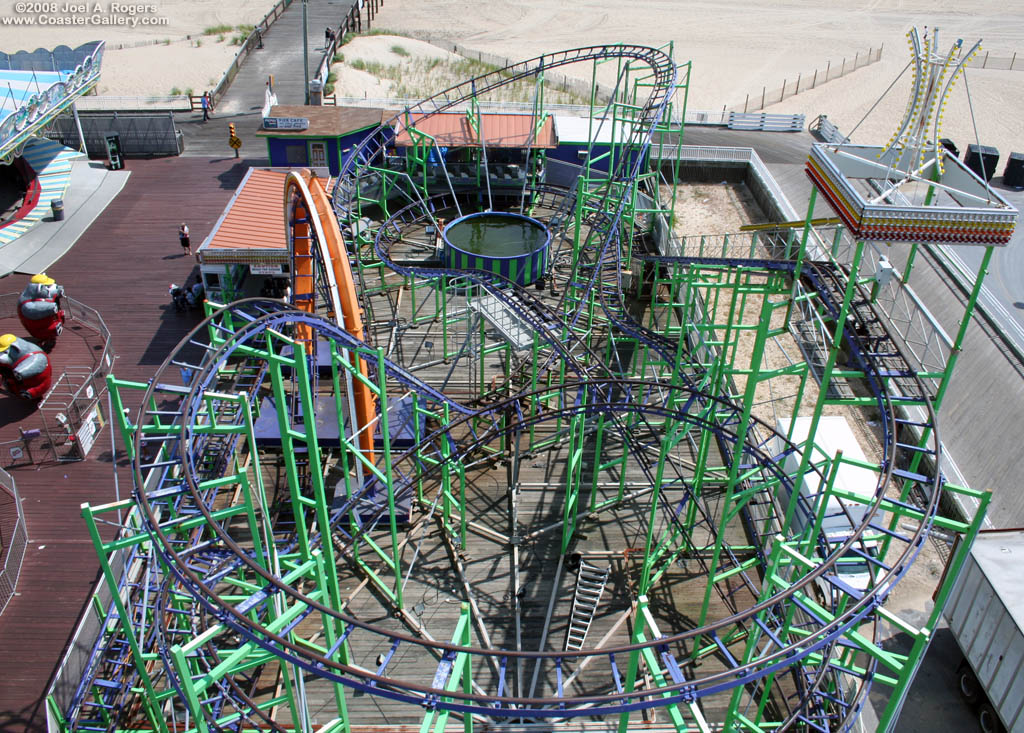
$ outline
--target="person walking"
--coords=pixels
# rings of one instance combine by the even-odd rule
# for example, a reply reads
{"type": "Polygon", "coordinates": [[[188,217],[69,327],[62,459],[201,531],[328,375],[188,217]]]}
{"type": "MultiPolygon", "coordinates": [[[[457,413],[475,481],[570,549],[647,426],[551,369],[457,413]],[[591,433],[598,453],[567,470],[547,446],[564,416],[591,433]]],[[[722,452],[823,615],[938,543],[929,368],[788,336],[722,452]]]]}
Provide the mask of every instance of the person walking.
{"type": "Polygon", "coordinates": [[[190,235],[189,228],[185,222],[182,222],[178,230],[179,240],[185,255],[191,255],[190,235]]]}
{"type": "Polygon", "coordinates": [[[209,92],[204,92],[201,98],[201,105],[203,116],[203,122],[205,122],[209,119],[210,105],[210,101],[209,92]]]}
{"type": "Polygon", "coordinates": [[[331,29],[329,25],[325,29],[325,48],[329,47],[331,39],[331,29]]]}

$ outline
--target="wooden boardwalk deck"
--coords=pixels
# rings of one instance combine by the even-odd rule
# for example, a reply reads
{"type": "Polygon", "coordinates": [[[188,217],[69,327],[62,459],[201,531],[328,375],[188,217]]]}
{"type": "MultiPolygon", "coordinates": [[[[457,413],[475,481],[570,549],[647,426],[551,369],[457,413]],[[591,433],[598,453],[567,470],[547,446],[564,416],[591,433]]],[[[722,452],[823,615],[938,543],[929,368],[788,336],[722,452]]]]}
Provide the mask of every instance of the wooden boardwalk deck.
{"type": "MultiPolygon", "coordinates": [[[[122,192],[64,258],[49,271],[74,298],[99,310],[109,328],[118,357],[115,370],[118,377],[146,380],[198,318],[175,313],[169,306],[168,283],[182,283],[197,269],[193,260],[182,256],[175,231],[183,219],[188,222],[194,242],[202,241],[221,213],[245,171],[232,160],[218,161],[196,158],[130,161],[131,178],[122,192]]],[[[81,502],[102,503],[115,499],[109,433],[104,434],[85,462],[59,464],[45,463],[11,470],[23,500],[30,541],[16,595],[0,617],[0,645],[5,659],[0,672],[0,731],[41,731],[46,729],[44,694],[98,575],[98,562],[79,511],[81,502]]],[[[41,427],[41,422],[20,400],[0,395],[0,441],[18,438],[17,427],[41,427]]],[[[1,292],[20,291],[28,278],[16,274],[0,285],[1,292]]],[[[121,496],[130,491],[131,483],[125,464],[119,466],[121,496]]],[[[67,334],[54,350],[57,365],[72,340],[67,334]]],[[[5,448],[2,463],[10,462],[5,448]]]]}

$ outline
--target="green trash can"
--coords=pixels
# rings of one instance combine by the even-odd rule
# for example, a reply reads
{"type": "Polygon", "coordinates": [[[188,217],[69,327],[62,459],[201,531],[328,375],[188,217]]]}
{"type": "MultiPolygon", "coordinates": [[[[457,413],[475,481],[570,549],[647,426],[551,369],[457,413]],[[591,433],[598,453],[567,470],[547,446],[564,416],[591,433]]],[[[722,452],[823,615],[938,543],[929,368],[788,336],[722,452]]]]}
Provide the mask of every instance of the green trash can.
{"type": "Polygon", "coordinates": [[[64,203],[62,199],[54,199],[51,203],[52,214],[54,221],[60,221],[64,220],[64,203]]]}

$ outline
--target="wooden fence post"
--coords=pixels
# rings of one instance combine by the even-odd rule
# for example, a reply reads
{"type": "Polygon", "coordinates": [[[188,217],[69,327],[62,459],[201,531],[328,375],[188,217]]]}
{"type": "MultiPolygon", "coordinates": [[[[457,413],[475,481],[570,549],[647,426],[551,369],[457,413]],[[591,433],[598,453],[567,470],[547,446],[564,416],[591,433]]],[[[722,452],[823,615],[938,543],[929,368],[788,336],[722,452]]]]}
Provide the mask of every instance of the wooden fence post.
{"type": "Polygon", "coordinates": [[[766,86],[763,86],[762,95],[761,109],[763,109],[765,105],[766,86]]]}
{"type": "Polygon", "coordinates": [[[845,56],[842,63],[841,70],[841,71],[839,76],[842,77],[845,73],[845,56]]]}
{"type": "Polygon", "coordinates": [[[787,81],[788,80],[784,80],[782,87],[782,90],[780,96],[780,102],[784,99],[787,81]]]}
{"type": "Polygon", "coordinates": [[[749,96],[749,92],[746,96],[746,98],[744,106],[744,113],[748,113],[749,96]]]}
{"type": "Polygon", "coordinates": [[[855,60],[853,70],[855,70],[858,68],[857,63],[858,65],[859,56],[859,52],[857,52],[855,56],[855,60]]]}
{"type": "Polygon", "coordinates": [[[829,81],[830,64],[830,60],[828,60],[827,65],[825,79],[826,82],[829,81]]]}
{"type": "Polygon", "coordinates": [[[795,94],[799,94],[800,90],[800,84],[802,73],[798,73],[798,78],[796,84],[795,94]]]}
{"type": "Polygon", "coordinates": [[[814,74],[812,81],[812,89],[816,88],[816,82],[818,71],[819,70],[815,69],[814,74]]]}
{"type": "Polygon", "coordinates": [[[984,59],[982,68],[986,68],[987,67],[987,63],[989,56],[990,51],[986,51],[986,55],[984,59]]]}
{"type": "Polygon", "coordinates": [[[1011,61],[1010,65],[1009,70],[1013,70],[1013,66],[1015,61],[1016,56],[1016,52],[1014,52],[1011,61]]]}

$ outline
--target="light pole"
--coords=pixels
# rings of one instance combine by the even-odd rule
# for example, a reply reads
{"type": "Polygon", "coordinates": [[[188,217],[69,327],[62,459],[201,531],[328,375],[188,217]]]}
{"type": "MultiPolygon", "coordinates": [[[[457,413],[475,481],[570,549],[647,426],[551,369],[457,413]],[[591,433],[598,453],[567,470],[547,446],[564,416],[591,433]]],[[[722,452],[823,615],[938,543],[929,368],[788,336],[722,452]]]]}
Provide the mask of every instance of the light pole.
{"type": "Polygon", "coordinates": [[[308,0],[302,0],[303,50],[304,84],[304,94],[305,104],[309,105],[309,74],[308,51],[308,31],[307,14],[308,0]]]}

